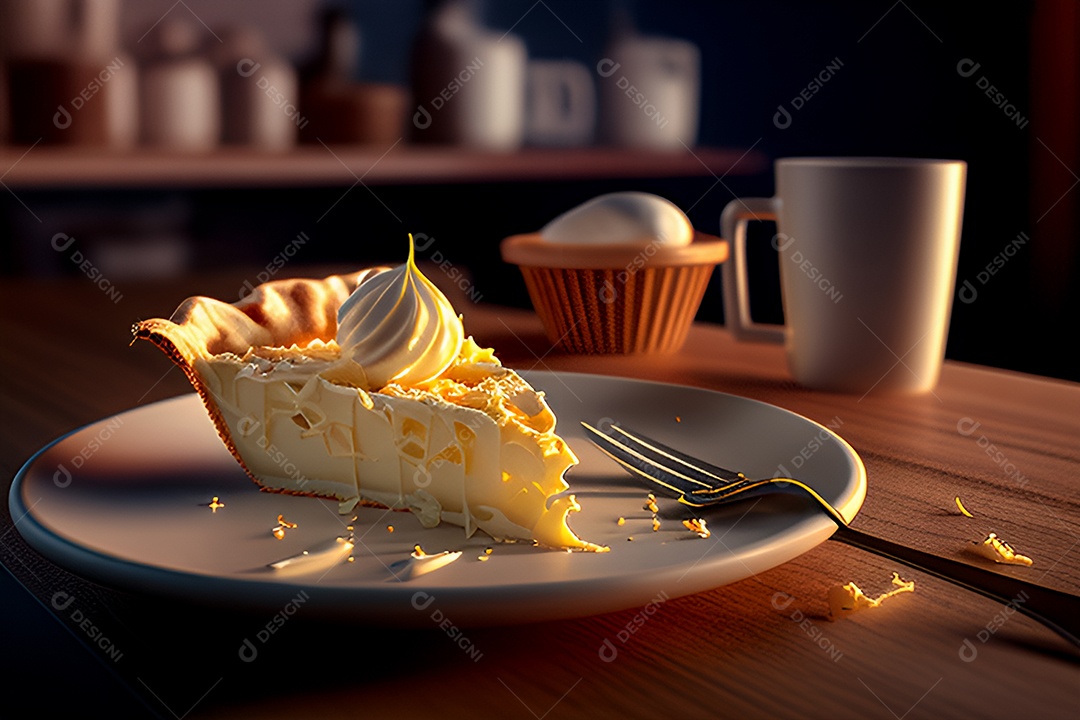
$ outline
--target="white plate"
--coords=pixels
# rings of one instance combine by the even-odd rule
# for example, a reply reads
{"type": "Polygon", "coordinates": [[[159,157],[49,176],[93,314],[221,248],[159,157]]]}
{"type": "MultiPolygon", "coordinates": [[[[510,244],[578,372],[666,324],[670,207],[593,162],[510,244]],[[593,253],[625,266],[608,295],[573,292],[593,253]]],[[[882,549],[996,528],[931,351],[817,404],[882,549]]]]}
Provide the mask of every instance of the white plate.
{"type": "Polygon", "coordinates": [[[707,511],[712,536],[706,540],[686,531],[681,522],[690,510],[661,498],[660,530],[653,533],[650,513],[642,507],[648,491],[585,440],[579,420],[596,424],[609,417],[669,444],[751,476],[776,476],[782,465],[853,516],[866,496],[865,468],[853,449],[827,428],[788,411],[750,399],[689,387],[582,374],[531,372],[522,374],[546,395],[559,420],[559,431],[582,461],[566,475],[583,508],[570,522],[580,537],[612,547],[610,553],[567,553],[524,545],[495,544],[480,532],[470,540],[454,525],[423,530],[411,513],[360,507],[356,512],[354,560],[314,574],[283,578],[268,571],[266,565],[344,534],[352,515],[340,516],[334,502],[260,492],[223,446],[196,395],[187,395],[131,410],[66,435],[39,451],[18,473],[10,493],[11,514],[26,541],[54,562],[86,578],[121,588],[270,613],[296,607],[359,621],[421,626],[444,620],[458,626],[518,623],[589,615],[646,605],[732,583],[788,561],[829,538],[835,527],[825,514],[797,498],[782,497],[751,500],[707,511]],[[458,562],[402,583],[386,567],[407,557],[416,542],[428,552],[464,550],[458,562]],[[279,541],[271,535],[279,514],[298,525],[279,541]],[[216,495],[225,506],[215,512],[207,506],[216,495]],[[488,546],[494,548],[487,561],[478,560],[488,546]]]}

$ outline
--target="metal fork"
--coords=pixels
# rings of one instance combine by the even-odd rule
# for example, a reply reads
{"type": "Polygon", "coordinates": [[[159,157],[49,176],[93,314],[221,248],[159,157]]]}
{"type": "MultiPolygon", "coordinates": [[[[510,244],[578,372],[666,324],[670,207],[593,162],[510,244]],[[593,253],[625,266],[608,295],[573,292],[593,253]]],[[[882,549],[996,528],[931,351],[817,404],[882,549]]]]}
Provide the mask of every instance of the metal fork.
{"type": "Polygon", "coordinates": [[[581,422],[593,443],[631,474],[643,479],[660,492],[677,498],[679,502],[694,508],[703,508],[767,494],[792,493],[812,498],[838,526],[831,538],[908,566],[1007,605],[1039,622],[1076,646],[1080,648],[1080,597],[964,563],[923,552],[850,528],[848,519],[804,482],[791,478],[751,479],[742,473],[723,468],[694,457],[613,423],[603,430],[581,422]]]}

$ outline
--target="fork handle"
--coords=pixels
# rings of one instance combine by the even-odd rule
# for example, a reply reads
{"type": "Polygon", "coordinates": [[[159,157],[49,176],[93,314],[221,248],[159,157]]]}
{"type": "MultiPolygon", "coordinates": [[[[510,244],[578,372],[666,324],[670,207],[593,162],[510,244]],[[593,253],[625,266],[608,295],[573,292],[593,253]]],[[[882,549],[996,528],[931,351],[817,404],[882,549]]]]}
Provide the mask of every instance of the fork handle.
{"type": "Polygon", "coordinates": [[[839,527],[832,539],[898,562],[970,590],[1009,606],[1039,622],[1076,646],[1080,648],[1080,597],[971,565],[924,552],[846,527],[839,527]]]}

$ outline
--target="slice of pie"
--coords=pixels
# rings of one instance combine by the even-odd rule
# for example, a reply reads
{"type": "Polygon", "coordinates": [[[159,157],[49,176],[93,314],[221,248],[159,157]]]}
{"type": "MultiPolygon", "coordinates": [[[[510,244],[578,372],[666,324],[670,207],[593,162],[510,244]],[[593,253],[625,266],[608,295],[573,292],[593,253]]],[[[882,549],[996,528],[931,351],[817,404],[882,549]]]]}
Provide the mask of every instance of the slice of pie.
{"type": "Polygon", "coordinates": [[[416,268],[411,248],[408,263],[396,268],[379,267],[320,280],[294,279],[267,282],[233,305],[205,297],[187,298],[169,319],[144,320],[133,327],[135,338],[150,340],[182,368],[202,398],[223,442],[263,490],[336,499],[345,514],[359,503],[411,510],[427,528],[444,521],[462,526],[470,537],[478,529],[498,540],[526,540],[550,547],[595,550],[606,549],[579,539],[567,524],[567,514],[580,509],[563,475],[578,459],[555,431],[556,418],[539,391],[464,334],[462,324],[446,297],[416,268]]]}

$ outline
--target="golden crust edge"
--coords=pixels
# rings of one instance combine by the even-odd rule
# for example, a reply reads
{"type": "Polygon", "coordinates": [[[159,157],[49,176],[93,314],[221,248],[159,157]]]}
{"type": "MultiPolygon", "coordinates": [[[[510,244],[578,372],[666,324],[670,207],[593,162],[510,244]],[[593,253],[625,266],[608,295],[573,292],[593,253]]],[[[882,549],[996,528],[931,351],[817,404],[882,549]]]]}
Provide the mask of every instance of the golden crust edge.
{"type": "MultiPolygon", "coordinates": [[[[215,303],[222,302],[211,298],[193,296],[183,300],[169,319],[154,318],[137,322],[132,326],[133,340],[146,340],[163,352],[181,370],[200,398],[219,437],[248,477],[252,479],[262,491],[321,498],[326,496],[266,486],[247,466],[232,439],[230,430],[211,391],[194,366],[195,360],[211,356],[205,343],[192,347],[190,343],[178,344],[177,339],[186,335],[191,330],[201,334],[206,340],[207,328],[193,320],[194,309],[207,301],[215,303]]],[[[248,296],[230,305],[241,312],[254,305],[266,304],[271,290],[276,297],[325,299],[337,295],[336,312],[341,303],[361,282],[390,268],[379,266],[344,275],[333,275],[320,279],[287,279],[272,281],[259,285],[248,296]],[[294,289],[301,286],[322,290],[313,294],[298,296],[294,289]]],[[[254,324],[271,332],[272,341],[284,344],[288,339],[276,337],[268,326],[252,320],[254,324]]],[[[312,308],[301,308],[306,315],[312,308]]],[[[332,337],[319,337],[328,342],[332,337]]]]}

